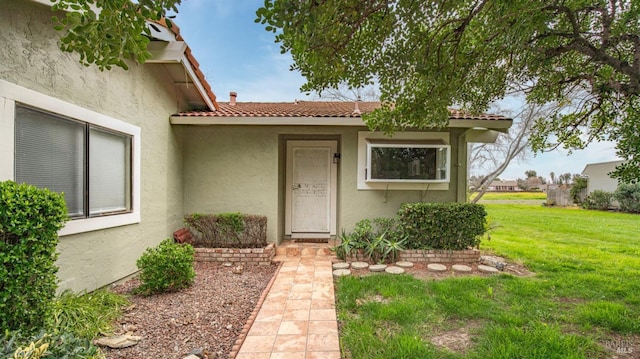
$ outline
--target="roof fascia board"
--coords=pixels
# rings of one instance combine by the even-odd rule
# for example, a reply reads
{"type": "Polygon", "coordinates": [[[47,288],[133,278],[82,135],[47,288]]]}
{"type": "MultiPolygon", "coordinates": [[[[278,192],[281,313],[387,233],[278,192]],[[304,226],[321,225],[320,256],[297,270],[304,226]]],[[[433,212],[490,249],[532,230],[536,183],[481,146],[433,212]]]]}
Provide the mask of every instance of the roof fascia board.
{"type": "Polygon", "coordinates": [[[184,41],[151,41],[148,45],[148,50],[152,55],[151,59],[146,60],[146,63],[180,63],[183,59],[187,46],[184,41]]]}
{"type": "Polygon", "coordinates": [[[193,85],[197,88],[198,92],[206,104],[208,108],[212,111],[214,111],[216,107],[211,99],[208,95],[206,90],[204,86],[199,79],[189,61],[185,53],[183,53],[182,57],[181,62],[185,70],[193,83],[193,85]]]}
{"type": "MultiPolygon", "coordinates": [[[[170,124],[181,125],[252,125],[273,126],[282,125],[305,126],[367,126],[360,117],[270,117],[264,116],[246,117],[186,116],[175,115],[170,117],[170,124]]],[[[485,128],[500,132],[507,132],[513,121],[501,120],[450,120],[448,127],[455,128],[485,128]]]]}
{"type": "Polygon", "coordinates": [[[511,119],[493,120],[482,120],[460,119],[450,119],[448,127],[455,128],[483,128],[490,129],[505,133],[509,131],[508,130],[512,125],[513,121],[511,119]]]}

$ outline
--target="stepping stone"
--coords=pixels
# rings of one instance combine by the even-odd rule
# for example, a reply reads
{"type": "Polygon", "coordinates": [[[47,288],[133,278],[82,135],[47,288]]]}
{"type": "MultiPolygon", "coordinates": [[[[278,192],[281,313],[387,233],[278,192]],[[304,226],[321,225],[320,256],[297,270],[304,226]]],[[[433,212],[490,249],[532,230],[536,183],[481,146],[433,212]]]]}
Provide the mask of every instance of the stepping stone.
{"type": "Polygon", "coordinates": [[[394,274],[401,274],[405,272],[406,271],[402,268],[398,266],[390,266],[385,269],[386,274],[387,273],[394,274]]]}
{"type": "Polygon", "coordinates": [[[452,266],[453,271],[457,272],[466,273],[470,273],[472,270],[472,268],[466,265],[463,265],[457,264],[452,266]]]}
{"type": "Polygon", "coordinates": [[[350,264],[346,262],[341,262],[337,263],[334,263],[332,266],[332,267],[334,270],[339,269],[348,269],[350,266],[350,264]]]}
{"type": "Polygon", "coordinates": [[[405,261],[399,261],[394,264],[398,267],[405,268],[410,268],[414,266],[414,264],[413,262],[405,261]]]}
{"type": "Polygon", "coordinates": [[[369,264],[365,262],[354,262],[350,264],[353,269],[365,269],[369,267],[369,264]]]}
{"type": "Polygon", "coordinates": [[[493,267],[480,264],[482,265],[478,265],[478,270],[481,272],[485,273],[494,274],[499,272],[499,270],[493,267]]]}
{"type": "Polygon", "coordinates": [[[351,274],[351,271],[348,269],[337,269],[333,271],[333,276],[336,277],[346,276],[351,274]]]}
{"type": "Polygon", "coordinates": [[[375,264],[377,265],[373,265],[369,266],[369,270],[372,272],[380,272],[385,271],[385,270],[387,267],[387,265],[381,264],[375,264]]]}
{"type": "Polygon", "coordinates": [[[430,271],[435,272],[445,272],[447,269],[448,268],[444,265],[437,263],[431,263],[427,265],[427,269],[430,271]]]}

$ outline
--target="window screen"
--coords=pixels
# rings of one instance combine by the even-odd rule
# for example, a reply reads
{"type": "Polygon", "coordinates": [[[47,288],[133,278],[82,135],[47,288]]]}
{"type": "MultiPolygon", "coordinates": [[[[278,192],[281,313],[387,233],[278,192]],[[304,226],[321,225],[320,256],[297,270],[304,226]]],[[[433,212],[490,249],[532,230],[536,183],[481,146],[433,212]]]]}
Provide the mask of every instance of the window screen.
{"type": "Polygon", "coordinates": [[[85,216],[83,199],[85,178],[84,167],[85,157],[85,124],[75,122],[47,113],[24,107],[16,107],[16,162],[16,182],[31,184],[41,188],[46,188],[56,192],[63,193],[70,217],[85,216]]]}

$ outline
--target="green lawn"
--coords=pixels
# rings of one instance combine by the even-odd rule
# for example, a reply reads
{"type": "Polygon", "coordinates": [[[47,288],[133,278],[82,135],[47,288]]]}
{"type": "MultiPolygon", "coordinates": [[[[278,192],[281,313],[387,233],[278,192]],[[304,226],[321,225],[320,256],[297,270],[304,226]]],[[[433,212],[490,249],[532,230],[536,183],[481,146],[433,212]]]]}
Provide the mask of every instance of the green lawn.
{"type": "Polygon", "coordinates": [[[481,249],[493,252],[525,265],[537,274],[532,277],[515,277],[505,274],[489,277],[464,277],[435,281],[418,280],[408,275],[395,276],[343,277],[338,281],[336,291],[338,316],[341,323],[341,341],[344,357],[351,358],[609,358],[616,352],[634,351],[620,358],[633,358],[640,350],[640,216],[635,215],[522,205],[486,205],[491,222],[502,225],[494,230],[490,241],[483,241],[481,249]],[[450,350],[436,344],[448,339],[450,350]]]}
{"type": "MultiPolygon", "coordinates": [[[[542,192],[488,192],[483,195],[482,200],[535,200],[546,201],[546,193],[542,192]]],[[[476,195],[474,194],[472,197],[476,195]]]]}

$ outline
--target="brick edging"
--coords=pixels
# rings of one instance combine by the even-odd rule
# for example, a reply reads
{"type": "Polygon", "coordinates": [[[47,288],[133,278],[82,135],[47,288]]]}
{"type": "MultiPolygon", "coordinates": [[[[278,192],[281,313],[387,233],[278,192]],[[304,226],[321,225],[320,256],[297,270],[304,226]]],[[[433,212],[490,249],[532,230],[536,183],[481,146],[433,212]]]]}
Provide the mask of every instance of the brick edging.
{"type": "Polygon", "coordinates": [[[263,291],[252,312],[235,342],[230,353],[229,354],[228,358],[232,359],[236,358],[241,347],[248,334],[248,333],[256,318],[263,304],[263,303],[271,289],[284,262],[273,262],[278,263],[278,267],[274,273],[271,279],[263,291]]]}
{"type": "Polygon", "coordinates": [[[468,249],[466,250],[406,250],[400,251],[398,256],[399,260],[405,261],[429,263],[478,263],[480,256],[480,251],[477,249],[468,249]]]}
{"type": "Polygon", "coordinates": [[[194,260],[198,262],[212,262],[238,264],[240,263],[247,264],[270,265],[276,253],[275,245],[273,243],[269,243],[266,247],[262,248],[212,248],[194,247],[194,260]]]}

